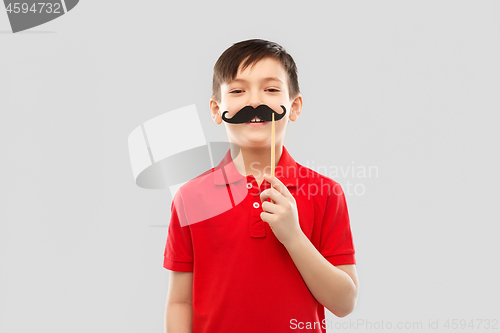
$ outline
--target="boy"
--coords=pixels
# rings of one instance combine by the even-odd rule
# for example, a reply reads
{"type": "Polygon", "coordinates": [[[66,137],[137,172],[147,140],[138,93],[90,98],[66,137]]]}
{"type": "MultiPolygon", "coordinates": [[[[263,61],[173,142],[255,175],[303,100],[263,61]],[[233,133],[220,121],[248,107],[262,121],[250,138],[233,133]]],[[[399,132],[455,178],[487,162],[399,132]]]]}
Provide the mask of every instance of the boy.
{"type": "Polygon", "coordinates": [[[288,121],[296,121],[300,115],[303,101],[299,91],[296,66],[291,56],[278,44],[264,40],[254,39],[235,43],[221,55],[214,67],[213,95],[210,101],[210,110],[215,124],[221,124],[224,120],[231,148],[218,166],[182,186],[176,194],[172,204],[172,212],[165,252],[164,267],[170,271],[165,320],[165,332],[223,333],[228,332],[287,332],[291,331],[326,332],[327,324],[324,320],[324,306],[340,318],[352,312],[357,300],[358,286],[353,245],[345,196],[339,184],[295,162],[283,145],[283,141],[288,121]],[[275,177],[270,177],[271,151],[271,115],[275,112],[275,177]],[[222,204],[228,192],[232,204],[216,213],[212,211],[222,204]],[[210,211],[204,220],[202,212],[210,211]]]}

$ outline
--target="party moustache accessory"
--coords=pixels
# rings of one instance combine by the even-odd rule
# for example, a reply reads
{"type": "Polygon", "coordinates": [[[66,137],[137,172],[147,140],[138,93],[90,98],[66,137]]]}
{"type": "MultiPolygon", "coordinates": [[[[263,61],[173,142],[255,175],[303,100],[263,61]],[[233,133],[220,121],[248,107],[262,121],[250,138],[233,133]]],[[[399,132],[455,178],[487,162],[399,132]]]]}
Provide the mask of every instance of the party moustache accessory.
{"type": "Polygon", "coordinates": [[[256,117],[263,121],[272,121],[272,116],[274,113],[274,120],[279,120],[285,116],[286,112],[286,108],[282,105],[281,106],[284,112],[280,114],[276,112],[271,108],[265,104],[261,104],[255,108],[249,105],[244,107],[237,112],[233,117],[229,118],[225,117],[228,111],[224,111],[222,114],[222,119],[228,123],[237,124],[244,123],[248,122],[252,120],[256,117]]]}

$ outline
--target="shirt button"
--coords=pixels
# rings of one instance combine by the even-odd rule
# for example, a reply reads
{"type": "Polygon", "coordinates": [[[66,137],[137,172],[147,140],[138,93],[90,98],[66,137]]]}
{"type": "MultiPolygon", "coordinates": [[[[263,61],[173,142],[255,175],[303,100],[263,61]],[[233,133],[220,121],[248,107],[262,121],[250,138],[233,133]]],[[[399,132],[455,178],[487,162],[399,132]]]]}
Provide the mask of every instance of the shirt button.
{"type": "Polygon", "coordinates": [[[254,202],[253,205],[254,208],[259,208],[259,203],[258,202],[254,202]]]}
{"type": "Polygon", "coordinates": [[[252,183],[247,183],[247,185],[246,185],[248,189],[251,189],[252,187],[252,183]]]}

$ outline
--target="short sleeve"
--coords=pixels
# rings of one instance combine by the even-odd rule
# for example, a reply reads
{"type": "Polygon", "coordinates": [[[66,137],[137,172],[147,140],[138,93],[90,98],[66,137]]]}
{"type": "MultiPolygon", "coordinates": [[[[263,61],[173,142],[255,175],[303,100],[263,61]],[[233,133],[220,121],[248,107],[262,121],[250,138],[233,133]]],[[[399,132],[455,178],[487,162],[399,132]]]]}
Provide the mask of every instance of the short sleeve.
{"type": "Polygon", "coordinates": [[[185,272],[193,272],[193,253],[190,226],[186,223],[180,223],[186,219],[186,217],[180,188],[175,195],[172,202],[170,223],[168,229],[167,240],[165,250],[163,267],[170,270],[185,272]]]}
{"type": "Polygon", "coordinates": [[[341,186],[333,180],[333,186],[329,187],[329,191],[326,203],[324,216],[322,224],[320,240],[319,251],[328,261],[334,265],[344,265],[355,264],[355,252],[350,225],[350,221],[345,196],[341,186]]]}

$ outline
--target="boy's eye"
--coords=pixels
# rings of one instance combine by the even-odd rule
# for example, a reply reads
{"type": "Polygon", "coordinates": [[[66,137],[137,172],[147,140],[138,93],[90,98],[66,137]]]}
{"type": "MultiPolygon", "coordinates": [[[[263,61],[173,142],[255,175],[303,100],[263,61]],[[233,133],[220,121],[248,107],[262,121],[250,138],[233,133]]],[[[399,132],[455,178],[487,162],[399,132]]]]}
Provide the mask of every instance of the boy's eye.
{"type": "Polygon", "coordinates": [[[241,90],[232,90],[234,91],[230,91],[230,93],[240,93],[243,91],[241,90]]]}
{"type": "Polygon", "coordinates": [[[266,90],[270,91],[268,92],[279,92],[279,90],[278,89],[270,88],[266,90]]]}

